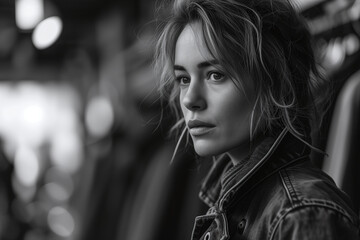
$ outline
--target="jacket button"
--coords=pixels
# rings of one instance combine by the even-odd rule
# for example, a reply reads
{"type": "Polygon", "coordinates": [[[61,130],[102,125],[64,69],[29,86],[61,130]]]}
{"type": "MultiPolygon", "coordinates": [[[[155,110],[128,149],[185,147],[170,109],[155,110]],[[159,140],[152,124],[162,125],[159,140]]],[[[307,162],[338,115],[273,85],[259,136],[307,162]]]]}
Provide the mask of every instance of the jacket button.
{"type": "Polygon", "coordinates": [[[237,227],[238,229],[238,231],[241,235],[243,233],[246,225],[246,220],[244,219],[242,219],[238,225],[237,227]]]}
{"type": "Polygon", "coordinates": [[[207,232],[204,238],[204,240],[210,240],[210,236],[211,236],[210,232],[207,232]]]}

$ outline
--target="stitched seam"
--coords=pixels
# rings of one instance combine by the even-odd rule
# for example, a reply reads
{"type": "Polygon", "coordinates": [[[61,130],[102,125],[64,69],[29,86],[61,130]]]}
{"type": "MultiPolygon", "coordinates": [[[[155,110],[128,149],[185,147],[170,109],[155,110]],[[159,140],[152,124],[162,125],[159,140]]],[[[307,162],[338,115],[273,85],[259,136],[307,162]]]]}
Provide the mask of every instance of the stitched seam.
{"type": "Polygon", "coordinates": [[[251,170],[236,184],[225,193],[220,201],[219,206],[220,210],[223,210],[224,201],[225,201],[227,194],[228,194],[234,189],[245,179],[252,175],[254,171],[254,169],[256,169],[263,164],[266,159],[271,155],[280,142],[281,142],[288,131],[286,128],[280,133],[280,134],[278,137],[267,152],[259,162],[254,166],[252,170],[251,170]]]}
{"type": "Polygon", "coordinates": [[[283,170],[279,171],[279,176],[280,174],[281,181],[283,185],[289,200],[290,200],[291,205],[294,206],[294,203],[289,191],[287,186],[285,182],[284,176],[283,175],[282,171],[283,170]]]}
{"type": "Polygon", "coordinates": [[[241,164],[235,166],[227,172],[224,177],[223,186],[225,186],[236,177],[236,174],[232,174],[235,172],[240,169],[245,165],[241,164]]]}
{"type": "Polygon", "coordinates": [[[203,200],[209,207],[213,207],[215,204],[214,205],[214,200],[210,198],[208,194],[205,194],[205,193],[201,191],[200,193],[199,191],[199,198],[203,200]]]}
{"type": "Polygon", "coordinates": [[[287,209],[285,209],[279,212],[279,213],[271,225],[267,240],[268,239],[270,240],[274,239],[275,233],[279,226],[282,220],[289,214],[303,208],[312,207],[320,207],[332,210],[337,213],[341,214],[341,215],[349,220],[349,222],[356,226],[356,225],[353,220],[346,212],[342,207],[334,203],[326,201],[314,199],[311,200],[314,201],[322,201],[323,203],[307,203],[300,205],[287,209]],[[327,204],[323,204],[325,203],[329,203],[327,204]]]}
{"type": "MultiPolygon", "coordinates": [[[[242,192],[242,196],[244,196],[257,187],[258,185],[267,180],[267,178],[271,177],[272,176],[278,172],[289,166],[306,157],[307,156],[302,156],[298,158],[291,161],[292,162],[285,165],[279,169],[275,170],[276,171],[271,172],[265,177],[260,181],[255,184],[250,188],[246,191],[242,192]]],[[[241,197],[238,199],[236,200],[240,200],[243,198],[241,197]]],[[[291,201],[293,200],[290,197],[291,201]]],[[[238,189],[233,189],[236,190],[237,190],[238,189]]],[[[236,192],[238,191],[234,191],[236,192]]]]}
{"type": "Polygon", "coordinates": [[[271,172],[267,175],[262,180],[258,182],[247,191],[242,194],[245,195],[256,187],[268,178],[272,176],[277,172],[281,171],[285,168],[286,168],[290,165],[295,163],[300,160],[306,157],[307,156],[302,156],[298,158],[291,161],[291,163],[285,165],[279,169],[277,169],[271,172]]]}
{"type": "Polygon", "coordinates": [[[197,222],[201,219],[208,219],[215,218],[216,216],[216,214],[208,214],[210,215],[204,215],[198,216],[195,218],[195,222],[192,232],[191,237],[193,240],[195,233],[195,231],[197,227],[197,222]]]}
{"type": "Polygon", "coordinates": [[[226,215],[223,213],[222,216],[223,217],[225,226],[224,225],[225,229],[224,228],[225,233],[224,236],[219,240],[225,240],[229,238],[228,222],[226,215]]]}
{"type": "Polygon", "coordinates": [[[307,205],[312,206],[320,206],[327,207],[333,209],[337,211],[343,215],[348,218],[351,223],[355,224],[354,219],[339,205],[333,202],[321,199],[306,199],[303,201],[305,206],[307,205]]]}
{"type": "Polygon", "coordinates": [[[293,181],[291,180],[287,170],[285,168],[283,171],[286,176],[285,180],[286,178],[287,180],[287,184],[290,195],[291,196],[293,201],[299,202],[299,199],[296,193],[295,188],[292,183],[293,181]]]}
{"type": "MultiPolygon", "coordinates": [[[[219,215],[217,214],[207,214],[209,215],[205,215],[197,216],[195,219],[195,223],[194,227],[192,231],[192,235],[191,236],[193,237],[195,233],[195,228],[196,230],[197,225],[196,223],[201,219],[214,219],[219,215]]],[[[223,218],[224,222],[224,234],[221,238],[220,240],[227,240],[229,238],[228,221],[224,212],[223,214],[222,212],[221,217],[223,218]]]]}

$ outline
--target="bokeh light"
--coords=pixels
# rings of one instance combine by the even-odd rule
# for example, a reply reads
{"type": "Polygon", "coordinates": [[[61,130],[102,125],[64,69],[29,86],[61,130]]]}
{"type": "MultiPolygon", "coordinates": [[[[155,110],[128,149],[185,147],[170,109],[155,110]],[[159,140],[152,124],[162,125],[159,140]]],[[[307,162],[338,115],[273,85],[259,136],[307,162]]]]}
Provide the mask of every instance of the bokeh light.
{"type": "Polygon", "coordinates": [[[350,34],[345,37],[344,36],[343,43],[346,50],[346,54],[349,55],[351,55],[355,53],[359,50],[360,45],[359,38],[354,34],[350,34]]]}
{"type": "Polygon", "coordinates": [[[37,188],[34,185],[30,186],[26,186],[20,182],[20,180],[14,175],[13,174],[12,181],[12,187],[18,198],[25,202],[30,202],[34,197],[36,193],[37,188]]]}
{"type": "Polygon", "coordinates": [[[37,155],[34,150],[26,146],[21,146],[16,152],[14,161],[15,175],[19,181],[21,183],[26,186],[31,186],[35,185],[40,173],[40,164],[39,159],[37,155]]]}
{"type": "Polygon", "coordinates": [[[58,235],[62,237],[69,237],[74,232],[75,226],[75,222],[73,217],[65,208],[57,206],[57,207],[52,208],[49,212],[48,217],[48,224],[51,230],[58,235]]]}
{"type": "Polygon", "coordinates": [[[40,49],[44,49],[49,47],[56,42],[56,41],[59,37],[62,31],[63,26],[62,22],[60,18],[56,16],[54,16],[46,19],[40,22],[36,27],[33,33],[32,38],[33,43],[36,48],[40,49]]]}
{"type": "Polygon", "coordinates": [[[44,5],[43,0],[16,0],[15,10],[16,22],[17,25],[20,29],[27,30],[33,29],[43,18],[44,16],[44,5]]]}
{"type": "Polygon", "coordinates": [[[70,173],[74,173],[78,170],[82,163],[83,159],[82,144],[82,140],[73,132],[67,131],[69,132],[57,132],[51,140],[51,147],[50,152],[51,162],[56,166],[65,171],[70,173]]]}
{"type": "Polygon", "coordinates": [[[55,200],[61,202],[67,201],[71,196],[73,192],[74,188],[74,184],[72,179],[70,175],[64,171],[56,167],[52,167],[46,171],[44,179],[45,183],[46,183],[44,187],[49,196],[50,196],[55,200]]]}
{"type": "Polygon", "coordinates": [[[111,102],[107,97],[102,96],[98,96],[92,98],[89,102],[86,111],[86,118],[85,120],[86,126],[90,134],[95,137],[100,138],[108,134],[114,122],[114,113],[113,108],[111,102]]]}

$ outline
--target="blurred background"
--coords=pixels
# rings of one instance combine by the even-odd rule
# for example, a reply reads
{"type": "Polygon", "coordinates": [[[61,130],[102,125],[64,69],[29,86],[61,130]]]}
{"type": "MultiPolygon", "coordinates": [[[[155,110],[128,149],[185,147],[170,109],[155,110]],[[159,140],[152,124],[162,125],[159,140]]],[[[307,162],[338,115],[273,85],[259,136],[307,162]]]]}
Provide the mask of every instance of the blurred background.
{"type": "MultiPolygon", "coordinates": [[[[173,122],[167,110],[162,110],[156,90],[156,79],[152,65],[154,35],[157,21],[168,13],[159,11],[160,2],[153,0],[0,0],[0,240],[80,240],[103,239],[139,240],[162,239],[190,239],[194,217],[205,212],[207,207],[197,197],[201,182],[212,161],[199,161],[190,149],[181,149],[174,164],[169,165],[175,143],[166,135],[173,122]]],[[[340,186],[358,203],[360,202],[355,183],[359,183],[356,173],[349,170],[359,169],[359,152],[355,143],[359,136],[360,89],[359,85],[360,51],[360,2],[356,0],[293,0],[306,19],[315,41],[318,58],[324,74],[332,83],[334,99],[321,129],[316,129],[314,144],[330,153],[327,157],[313,153],[314,163],[332,175],[340,186]]]]}

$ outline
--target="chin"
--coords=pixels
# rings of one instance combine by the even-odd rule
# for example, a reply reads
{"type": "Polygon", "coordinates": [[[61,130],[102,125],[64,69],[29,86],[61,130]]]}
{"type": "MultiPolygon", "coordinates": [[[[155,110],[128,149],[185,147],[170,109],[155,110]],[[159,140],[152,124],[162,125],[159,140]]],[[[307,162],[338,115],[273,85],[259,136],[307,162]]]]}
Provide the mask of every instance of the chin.
{"type": "Polygon", "coordinates": [[[214,156],[224,153],[224,151],[222,151],[213,147],[209,146],[196,146],[195,144],[194,148],[196,153],[201,157],[205,157],[214,156]]]}

